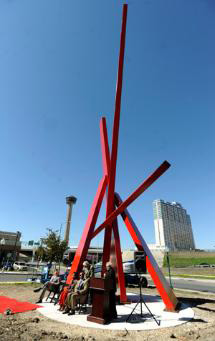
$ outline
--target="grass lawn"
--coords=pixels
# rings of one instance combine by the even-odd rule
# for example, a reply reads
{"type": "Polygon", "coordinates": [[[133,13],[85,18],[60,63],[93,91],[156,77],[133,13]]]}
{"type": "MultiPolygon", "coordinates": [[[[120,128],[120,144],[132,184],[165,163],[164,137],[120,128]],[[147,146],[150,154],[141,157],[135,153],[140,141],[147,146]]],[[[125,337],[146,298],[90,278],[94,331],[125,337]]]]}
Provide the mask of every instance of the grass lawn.
{"type": "MultiPolygon", "coordinates": [[[[206,263],[210,265],[215,265],[215,253],[213,252],[196,252],[193,251],[189,252],[171,252],[169,253],[169,257],[170,267],[172,268],[176,268],[193,267],[199,265],[203,263],[206,263]]],[[[164,260],[163,266],[166,267],[168,266],[167,261],[167,255],[165,255],[164,260]]]]}

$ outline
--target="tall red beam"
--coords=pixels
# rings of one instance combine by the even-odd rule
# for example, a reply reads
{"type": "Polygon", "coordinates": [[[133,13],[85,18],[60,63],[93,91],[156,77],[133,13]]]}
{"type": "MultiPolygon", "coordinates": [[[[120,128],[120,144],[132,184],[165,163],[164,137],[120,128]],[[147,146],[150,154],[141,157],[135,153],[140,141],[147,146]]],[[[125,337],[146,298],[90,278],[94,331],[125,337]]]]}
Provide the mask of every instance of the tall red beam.
{"type": "MultiPolygon", "coordinates": [[[[115,208],[114,203],[115,180],[116,174],[116,168],[118,147],[119,127],[120,120],[121,98],[122,91],[123,71],[124,60],[125,44],[126,33],[127,11],[127,4],[123,5],[122,25],[121,29],[120,46],[118,67],[118,71],[116,91],[115,104],[115,109],[113,129],[112,142],[111,158],[110,165],[109,179],[107,200],[107,204],[106,219],[115,208]]],[[[102,267],[102,272],[104,272],[106,262],[109,260],[110,256],[111,242],[112,228],[105,231],[105,232],[102,267]]],[[[112,242],[114,245],[114,241],[112,238],[112,242]]]]}
{"type": "Polygon", "coordinates": [[[141,235],[128,212],[127,207],[155,181],[170,167],[170,164],[166,161],[159,167],[123,202],[120,197],[116,194],[114,198],[118,145],[120,114],[122,86],[124,57],[126,29],[127,9],[127,5],[123,5],[122,31],[121,31],[119,61],[118,72],[115,103],[115,111],[113,129],[111,159],[110,158],[107,133],[105,119],[103,118],[101,122],[101,140],[103,164],[103,171],[104,175],[100,183],[89,214],[80,243],[76,252],[70,273],[67,279],[67,283],[71,282],[74,271],[80,271],[92,239],[101,231],[106,228],[104,245],[103,264],[108,260],[110,255],[111,237],[112,230],[114,237],[117,268],[119,273],[119,282],[121,293],[121,302],[123,296],[126,301],[126,292],[124,292],[124,280],[120,242],[117,220],[117,218],[120,213],[131,236],[139,250],[144,250],[146,254],[146,262],[147,268],[153,279],[168,310],[174,311],[178,302],[173,292],[169,286],[141,235]],[[94,231],[95,226],[107,186],[108,186],[106,220],[94,231]],[[118,206],[116,209],[115,204],[118,206]]]}
{"type": "Polygon", "coordinates": [[[107,130],[106,121],[105,117],[102,117],[100,121],[100,139],[101,143],[102,159],[103,171],[103,175],[109,177],[110,161],[110,155],[109,150],[108,137],[107,130]]]}
{"type": "Polygon", "coordinates": [[[120,44],[119,62],[118,69],[118,76],[116,89],[115,106],[115,111],[113,128],[112,143],[111,157],[110,170],[109,180],[108,193],[108,214],[110,214],[110,211],[114,210],[114,193],[115,187],[116,167],[118,147],[119,127],[120,118],[121,100],[122,89],[123,71],[124,60],[125,42],[126,33],[127,11],[127,3],[123,7],[123,11],[122,24],[120,44]]]}
{"type": "MultiPolygon", "coordinates": [[[[127,300],[126,292],[125,281],[122,263],[122,257],[120,241],[119,233],[118,229],[117,218],[113,223],[113,236],[111,240],[112,229],[105,229],[105,239],[106,243],[104,247],[108,245],[110,248],[110,257],[113,264],[117,263],[116,264],[116,268],[118,277],[118,281],[120,290],[120,302],[126,302],[127,300]]],[[[103,170],[104,176],[106,175],[109,179],[110,159],[109,148],[107,131],[106,122],[105,118],[103,117],[100,122],[100,126],[101,148],[102,152],[103,170]]],[[[105,266],[105,263],[102,265],[105,266]]],[[[104,268],[103,271],[104,273],[104,268]]]]}
{"type": "Polygon", "coordinates": [[[125,285],[125,278],[123,269],[122,256],[120,241],[118,226],[117,219],[115,219],[113,223],[113,231],[115,251],[116,259],[117,270],[119,289],[120,287],[120,303],[127,302],[126,288],[125,285]]]}
{"type": "Polygon", "coordinates": [[[74,272],[80,272],[83,262],[86,258],[89,246],[92,238],[92,234],[98,217],[99,212],[101,207],[102,201],[104,197],[107,184],[107,176],[104,176],[100,182],[89,214],[84,230],[73,260],[70,272],[67,278],[67,283],[71,283],[73,276],[74,272]]]}
{"type": "MultiPolygon", "coordinates": [[[[108,140],[107,128],[106,124],[106,120],[103,116],[100,122],[100,136],[101,144],[102,158],[103,170],[103,174],[107,176],[108,180],[108,186],[109,184],[110,164],[110,156],[108,140]]],[[[109,260],[111,249],[112,229],[105,229],[104,240],[103,248],[102,269],[102,276],[103,276],[106,270],[105,266],[107,261],[109,260]]],[[[108,213],[108,201],[107,199],[106,212],[106,217],[108,216],[107,211],[108,213]]],[[[113,246],[112,250],[114,253],[115,247],[115,246],[113,242],[112,241],[113,246]]]]}
{"type": "MultiPolygon", "coordinates": [[[[137,227],[127,209],[125,209],[121,214],[121,215],[130,234],[136,246],[140,251],[144,251],[146,255],[146,265],[149,272],[153,281],[159,292],[168,311],[175,311],[178,301],[174,294],[173,290],[170,287],[162,272],[158,266],[151,252],[137,227]]],[[[120,194],[115,193],[115,202],[118,207],[123,203],[119,195],[120,194]]]]}
{"type": "Polygon", "coordinates": [[[154,182],[170,167],[170,164],[166,161],[164,161],[144,182],[124,201],[120,204],[120,206],[111,213],[108,217],[93,233],[92,238],[93,238],[106,227],[106,228],[111,225],[115,218],[120,214],[139,196],[154,182]]]}

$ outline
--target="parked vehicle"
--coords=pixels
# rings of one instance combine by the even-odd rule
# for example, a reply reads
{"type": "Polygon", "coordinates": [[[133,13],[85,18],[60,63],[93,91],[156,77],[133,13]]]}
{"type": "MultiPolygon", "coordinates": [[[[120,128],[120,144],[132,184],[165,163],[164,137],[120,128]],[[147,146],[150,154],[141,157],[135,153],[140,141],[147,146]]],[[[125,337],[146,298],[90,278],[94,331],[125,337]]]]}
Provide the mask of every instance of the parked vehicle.
{"type": "Polygon", "coordinates": [[[27,264],[25,262],[21,262],[15,261],[13,265],[13,269],[17,271],[27,271],[28,267],[27,269],[27,264]]]}
{"type": "Polygon", "coordinates": [[[144,251],[131,250],[127,250],[122,252],[123,270],[123,271],[125,275],[125,282],[126,286],[133,285],[140,285],[143,287],[147,287],[148,283],[147,278],[142,275],[147,273],[146,272],[146,259],[144,251]]]}
{"type": "Polygon", "coordinates": [[[123,270],[126,273],[132,273],[145,274],[146,272],[146,259],[144,251],[130,250],[126,250],[122,252],[123,270]]]}
{"type": "MultiPolygon", "coordinates": [[[[138,286],[141,284],[142,287],[147,287],[148,283],[147,278],[142,275],[146,273],[145,261],[145,257],[143,252],[135,251],[126,251],[126,253],[122,254],[122,259],[126,259],[123,263],[123,270],[125,278],[125,285],[126,287],[131,286],[138,286]],[[140,265],[136,261],[140,259],[141,260],[140,265]],[[136,264],[138,264],[138,270],[137,268],[136,264]]],[[[95,263],[94,270],[95,277],[100,277],[101,275],[102,266],[102,262],[100,262],[96,264],[95,263]]]]}

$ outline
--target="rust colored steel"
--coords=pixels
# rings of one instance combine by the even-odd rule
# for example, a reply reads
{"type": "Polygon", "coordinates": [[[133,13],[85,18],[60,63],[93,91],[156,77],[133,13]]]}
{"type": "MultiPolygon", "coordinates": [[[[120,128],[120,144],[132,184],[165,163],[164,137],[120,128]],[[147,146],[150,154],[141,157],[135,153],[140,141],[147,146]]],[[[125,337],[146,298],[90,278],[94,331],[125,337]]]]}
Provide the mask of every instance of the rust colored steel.
{"type": "Polygon", "coordinates": [[[120,291],[120,299],[122,303],[127,301],[121,251],[120,239],[117,218],[121,216],[138,250],[144,251],[146,255],[146,266],[159,292],[168,311],[175,311],[178,301],[169,285],[158,266],[151,252],[129,213],[127,207],[132,203],[147,189],[171,166],[166,160],[136,189],[126,200],[122,201],[119,194],[115,193],[115,187],[116,171],[118,148],[119,130],[121,101],[123,72],[127,15],[127,5],[123,5],[123,9],[122,22],[119,57],[115,104],[111,154],[110,155],[106,122],[104,117],[101,119],[100,126],[103,172],[103,177],[100,183],[89,214],[70,272],[67,279],[67,283],[71,282],[74,272],[80,272],[83,262],[86,258],[90,243],[93,238],[105,228],[105,232],[103,254],[103,268],[102,275],[104,272],[105,264],[110,258],[116,266],[120,291]],[[106,220],[94,231],[105,193],[107,198],[106,211],[106,220]]]}
{"type": "Polygon", "coordinates": [[[83,262],[86,258],[89,246],[92,238],[92,234],[98,217],[102,202],[104,197],[107,184],[107,176],[106,176],[100,181],[97,192],[92,205],[86,224],[80,241],[72,264],[70,272],[67,278],[67,283],[71,283],[73,276],[74,272],[80,272],[83,262]]]}
{"type": "MultiPolygon", "coordinates": [[[[119,126],[120,118],[121,98],[122,90],[123,68],[124,62],[125,42],[126,32],[127,10],[127,5],[124,5],[123,8],[122,22],[120,43],[120,47],[118,69],[118,73],[116,90],[115,105],[115,111],[113,128],[111,156],[109,177],[107,203],[106,217],[108,217],[114,209],[114,202],[115,182],[116,172],[117,154],[118,148],[119,126]]],[[[102,271],[103,273],[105,270],[105,265],[107,261],[109,261],[110,256],[111,242],[114,247],[114,240],[112,236],[112,231],[113,227],[112,225],[110,229],[105,231],[104,246],[103,252],[102,271]]]]}
{"type": "MultiPolygon", "coordinates": [[[[118,278],[118,282],[120,290],[120,302],[126,302],[127,300],[125,281],[123,270],[122,261],[122,254],[121,250],[117,219],[115,219],[112,225],[112,229],[105,229],[104,245],[103,249],[104,253],[103,254],[103,258],[102,275],[104,274],[105,270],[106,261],[110,260],[114,266],[118,278]],[[104,254],[106,256],[104,259],[104,254]]],[[[102,151],[103,169],[103,174],[109,178],[110,166],[110,160],[109,149],[106,122],[105,118],[102,118],[100,124],[101,147],[102,151]]],[[[115,202],[114,205],[115,208],[115,202]]],[[[106,214],[107,216],[107,211],[106,214]]]]}
{"type": "Polygon", "coordinates": [[[93,238],[100,232],[105,228],[107,228],[119,214],[120,214],[134,201],[154,182],[170,167],[170,164],[166,161],[164,161],[144,182],[124,201],[121,204],[117,209],[113,211],[103,223],[95,230],[93,234],[93,238]]]}
{"type": "MultiPolygon", "coordinates": [[[[146,265],[147,269],[151,276],[153,281],[159,292],[165,304],[168,311],[174,311],[176,306],[178,302],[173,292],[165,278],[162,272],[158,266],[152,254],[140,232],[133,220],[127,209],[126,209],[121,213],[122,219],[123,219],[128,230],[138,250],[145,252],[146,256],[146,265]]],[[[122,201],[118,193],[115,193],[115,201],[117,206],[121,205],[122,201]]]]}

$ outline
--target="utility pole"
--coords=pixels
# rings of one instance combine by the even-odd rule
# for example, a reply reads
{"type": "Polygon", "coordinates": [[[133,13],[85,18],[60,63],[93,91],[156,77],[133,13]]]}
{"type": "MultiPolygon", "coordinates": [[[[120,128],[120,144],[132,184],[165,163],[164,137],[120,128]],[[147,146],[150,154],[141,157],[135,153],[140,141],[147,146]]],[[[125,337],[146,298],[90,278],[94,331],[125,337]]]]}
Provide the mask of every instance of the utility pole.
{"type": "Polygon", "coordinates": [[[169,279],[170,287],[173,288],[172,281],[171,280],[170,265],[169,254],[169,250],[170,249],[166,248],[167,263],[168,269],[169,279]]]}
{"type": "Polygon", "coordinates": [[[16,261],[16,256],[17,254],[16,249],[18,238],[20,238],[21,234],[19,231],[17,231],[16,236],[16,238],[14,248],[14,252],[13,261],[16,261]]]}

